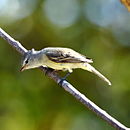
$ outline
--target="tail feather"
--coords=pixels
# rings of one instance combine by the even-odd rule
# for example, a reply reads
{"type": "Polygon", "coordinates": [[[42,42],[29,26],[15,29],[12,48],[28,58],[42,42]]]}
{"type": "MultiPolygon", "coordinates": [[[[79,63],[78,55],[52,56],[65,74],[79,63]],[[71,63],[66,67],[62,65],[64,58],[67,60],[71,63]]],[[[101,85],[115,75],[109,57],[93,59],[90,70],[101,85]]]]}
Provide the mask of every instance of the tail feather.
{"type": "Polygon", "coordinates": [[[95,74],[101,78],[103,80],[109,84],[107,85],[111,85],[111,82],[103,75],[92,66],[89,64],[85,64],[87,70],[95,74]]]}

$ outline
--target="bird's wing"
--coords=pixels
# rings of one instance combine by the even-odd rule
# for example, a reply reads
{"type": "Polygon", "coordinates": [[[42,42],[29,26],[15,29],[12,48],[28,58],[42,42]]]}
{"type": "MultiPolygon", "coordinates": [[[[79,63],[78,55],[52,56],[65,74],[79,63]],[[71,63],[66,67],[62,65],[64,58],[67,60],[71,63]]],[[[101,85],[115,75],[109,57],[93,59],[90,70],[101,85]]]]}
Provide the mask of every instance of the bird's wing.
{"type": "Polygon", "coordinates": [[[83,63],[85,62],[90,63],[94,62],[91,60],[93,59],[87,58],[83,55],[82,55],[79,53],[71,49],[67,48],[46,48],[46,54],[49,59],[55,62],[60,63],[83,63]]]}

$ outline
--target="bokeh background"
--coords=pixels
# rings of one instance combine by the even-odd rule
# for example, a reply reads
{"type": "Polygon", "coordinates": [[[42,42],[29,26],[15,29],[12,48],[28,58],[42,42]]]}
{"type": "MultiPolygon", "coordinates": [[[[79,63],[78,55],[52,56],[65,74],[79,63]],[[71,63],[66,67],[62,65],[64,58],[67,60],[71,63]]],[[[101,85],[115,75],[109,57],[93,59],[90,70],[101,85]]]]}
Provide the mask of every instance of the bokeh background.
{"type": "MultiPolygon", "coordinates": [[[[27,49],[34,48],[38,50],[50,46],[69,47],[93,59],[94,61],[93,65],[111,80],[112,86],[110,87],[96,76],[83,70],[77,69],[68,77],[68,81],[74,85],[78,90],[84,94],[95,103],[125,125],[130,127],[130,72],[129,68],[130,64],[130,14],[125,7],[121,4],[119,0],[40,0],[0,0],[0,26],[14,38],[21,42],[27,49]]],[[[98,117],[92,112],[87,109],[61,88],[53,81],[47,77],[38,69],[29,70],[21,73],[19,70],[21,65],[21,55],[16,52],[7,42],[0,38],[0,130],[113,130],[113,128],[104,121],[98,117]]]]}

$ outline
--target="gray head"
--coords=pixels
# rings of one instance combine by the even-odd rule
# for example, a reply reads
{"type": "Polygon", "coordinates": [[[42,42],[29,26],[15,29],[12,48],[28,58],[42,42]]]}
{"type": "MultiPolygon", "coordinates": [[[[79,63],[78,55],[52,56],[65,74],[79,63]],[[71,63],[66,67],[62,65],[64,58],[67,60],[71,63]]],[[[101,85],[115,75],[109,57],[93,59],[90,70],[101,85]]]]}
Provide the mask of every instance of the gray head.
{"type": "Polygon", "coordinates": [[[29,69],[39,67],[37,63],[39,62],[37,62],[38,58],[37,60],[37,54],[38,52],[33,49],[31,50],[30,50],[25,54],[22,62],[22,66],[20,71],[22,71],[26,69],[29,69]]]}

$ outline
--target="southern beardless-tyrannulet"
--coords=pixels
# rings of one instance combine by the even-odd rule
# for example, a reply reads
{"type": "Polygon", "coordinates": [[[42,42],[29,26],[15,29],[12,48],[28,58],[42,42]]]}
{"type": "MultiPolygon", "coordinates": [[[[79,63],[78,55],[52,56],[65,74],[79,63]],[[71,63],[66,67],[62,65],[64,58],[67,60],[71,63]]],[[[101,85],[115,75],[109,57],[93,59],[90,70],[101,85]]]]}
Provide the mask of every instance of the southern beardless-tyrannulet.
{"type": "Polygon", "coordinates": [[[34,49],[30,50],[24,55],[24,59],[22,65],[21,71],[25,70],[26,69],[36,68],[41,66],[51,68],[55,70],[69,71],[70,73],[74,70],[72,69],[80,68],[86,70],[95,74],[105,81],[110,85],[111,85],[111,82],[104,76],[92,66],[91,67],[90,63],[93,63],[92,59],[88,58],[85,56],[69,48],[55,47],[48,47],[36,52],[34,49]]]}

